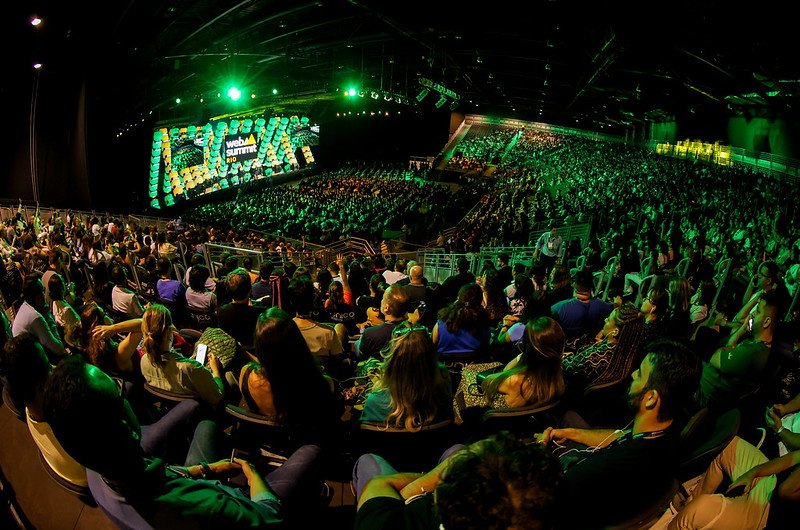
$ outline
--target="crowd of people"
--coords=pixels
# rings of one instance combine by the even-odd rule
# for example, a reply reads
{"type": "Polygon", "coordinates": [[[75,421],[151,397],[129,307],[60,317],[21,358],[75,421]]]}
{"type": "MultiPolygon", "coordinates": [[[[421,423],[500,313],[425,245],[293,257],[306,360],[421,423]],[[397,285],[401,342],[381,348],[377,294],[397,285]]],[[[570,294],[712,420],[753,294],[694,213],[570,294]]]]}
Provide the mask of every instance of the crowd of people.
{"type": "MultiPolygon", "coordinates": [[[[378,231],[412,221],[431,229],[446,208],[462,208],[445,187],[412,178],[397,170],[351,167],[193,210],[191,219],[210,223],[224,216],[236,229],[171,223],[162,229],[74,214],[8,218],[3,235],[1,366],[6,402],[28,423],[34,442],[56,475],[85,489],[119,527],[254,526],[283,522],[306,528],[329,501],[325,479],[347,467],[356,497],[355,528],[586,528],[618,524],[647,512],[668,528],[790,528],[800,503],[800,367],[793,353],[800,348],[798,322],[789,311],[796,288],[798,234],[791,205],[779,200],[787,185],[772,177],[660,157],[634,147],[530,131],[502,130],[498,142],[520,135],[479,205],[460,228],[469,249],[489,241],[525,242],[534,221],[553,218],[592,221],[597,238],[576,254],[555,226],[536,241],[533,262],[515,263],[504,253],[473,271],[465,259],[442,284],[429,280],[422,264],[387,253],[363,255],[351,250],[327,263],[295,259],[293,244],[243,230],[248,227],[324,240],[360,235],[374,240],[378,231]],[[683,462],[696,447],[684,432],[698,421],[714,429],[715,420],[731,409],[755,410],[761,414],[744,416],[739,434],[715,455],[688,495],[664,504],[683,462]],[[283,465],[276,468],[243,448],[276,441],[261,430],[236,427],[219,412],[227,405],[279,429],[283,465]],[[282,255],[279,265],[265,258],[257,270],[249,254],[228,254],[209,270],[201,245],[215,240],[282,255]],[[439,432],[421,444],[371,445],[358,434],[367,426],[418,436],[439,432]],[[732,257],[735,271],[724,284],[713,265],[719,256],[732,257]],[[182,401],[170,407],[153,408],[152,391],[179,395],[182,401]],[[493,418],[516,412],[525,420],[494,429],[493,418]],[[749,430],[764,428],[768,440],[758,448],[749,430]],[[613,276],[600,297],[598,274],[613,276]],[[619,256],[616,270],[601,271],[606,261],[619,256]],[[713,307],[716,290],[724,290],[723,303],[713,307]],[[191,265],[181,278],[173,264],[191,265]],[[583,265],[570,263],[584,250],[583,265]],[[538,425],[525,419],[536,409],[538,425]]],[[[498,156],[483,143],[476,156],[498,156]]]]}
{"type": "Polygon", "coordinates": [[[209,224],[217,222],[222,216],[228,218],[234,226],[276,233],[325,244],[347,237],[358,237],[377,242],[381,241],[384,230],[400,231],[403,226],[423,226],[432,231],[444,227],[444,222],[465,207],[462,199],[453,201],[447,186],[420,179],[403,168],[376,166],[362,167],[348,166],[332,171],[324,172],[303,180],[296,186],[272,187],[238,196],[235,200],[200,205],[189,210],[186,215],[189,220],[209,224]]]}
{"type": "Polygon", "coordinates": [[[473,124],[455,148],[454,156],[448,161],[447,169],[452,170],[482,172],[488,164],[493,162],[504,154],[512,139],[520,133],[520,128],[482,124],[473,124]]]}

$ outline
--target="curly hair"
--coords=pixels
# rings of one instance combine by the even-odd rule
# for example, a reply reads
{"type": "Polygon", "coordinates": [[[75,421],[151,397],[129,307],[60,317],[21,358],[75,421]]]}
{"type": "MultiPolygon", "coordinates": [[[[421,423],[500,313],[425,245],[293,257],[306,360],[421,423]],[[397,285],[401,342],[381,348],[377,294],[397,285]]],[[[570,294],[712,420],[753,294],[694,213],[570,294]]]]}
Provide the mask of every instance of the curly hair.
{"type": "Polygon", "coordinates": [[[461,287],[456,301],[448,306],[440,310],[438,314],[438,319],[444,321],[449,332],[456,333],[462,328],[472,335],[489,328],[489,316],[486,310],[482,305],[483,292],[480,286],[475,283],[470,283],[461,287]]]}
{"type": "Polygon", "coordinates": [[[558,460],[545,448],[538,444],[527,445],[516,439],[507,432],[503,432],[471,445],[453,456],[436,490],[435,504],[443,528],[465,530],[498,530],[510,528],[517,530],[541,530],[555,527],[561,511],[560,501],[566,492],[567,483],[558,460]]]}

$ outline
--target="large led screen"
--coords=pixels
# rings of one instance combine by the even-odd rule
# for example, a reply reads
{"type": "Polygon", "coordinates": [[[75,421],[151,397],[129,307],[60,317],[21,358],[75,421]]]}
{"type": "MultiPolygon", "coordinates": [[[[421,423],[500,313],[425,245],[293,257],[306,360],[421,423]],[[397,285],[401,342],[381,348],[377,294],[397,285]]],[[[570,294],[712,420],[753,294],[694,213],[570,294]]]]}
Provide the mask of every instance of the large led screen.
{"type": "Polygon", "coordinates": [[[311,148],[319,143],[319,127],[304,116],[270,117],[256,115],[213,121],[201,126],[194,125],[158,129],[154,132],[151,152],[148,196],[152,207],[158,209],[175,205],[177,201],[191,199],[221,190],[301,169],[315,163],[311,148]]]}

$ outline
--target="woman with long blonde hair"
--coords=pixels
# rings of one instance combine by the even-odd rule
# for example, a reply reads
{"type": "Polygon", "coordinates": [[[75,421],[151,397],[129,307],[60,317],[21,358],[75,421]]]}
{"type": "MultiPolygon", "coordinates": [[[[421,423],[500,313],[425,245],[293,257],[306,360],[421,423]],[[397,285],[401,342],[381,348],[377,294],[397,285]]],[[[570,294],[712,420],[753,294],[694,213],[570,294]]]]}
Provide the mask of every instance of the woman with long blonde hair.
{"type": "Polygon", "coordinates": [[[451,385],[447,369],[437,361],[434,345],[425,329],[401,327],[395,331],[396,336],[391,342],[381,366],[381,378],[367,397],[361,417],[361,421],[385,421],[387,426],[416,430],[426,425],[447,419],[452,417],[451,399],[451,385]]]}
{"type": "Polygon", "coordinates": [[[207,403],[215,405],[221,401],[224,391],[221,372],[222,366],[218,359],[209,352],[207,359],[208,368],[193,359],[186,358],[173,348],[173,334],[174,330],[171,312],[161,304],[150,304],[142,317],[143,350],[145,354],[141,360],[141,371],[147,383],[155,387],[172,392],[194,396],[207,403]]]}

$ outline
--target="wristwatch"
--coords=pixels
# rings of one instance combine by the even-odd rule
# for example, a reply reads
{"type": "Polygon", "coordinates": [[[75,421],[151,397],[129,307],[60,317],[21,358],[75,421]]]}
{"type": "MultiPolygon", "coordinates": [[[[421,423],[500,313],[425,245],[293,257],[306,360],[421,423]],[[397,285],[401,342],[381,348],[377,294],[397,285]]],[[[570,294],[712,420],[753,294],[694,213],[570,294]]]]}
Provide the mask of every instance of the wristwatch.
{"type": "Polygon", "coordinates": [[[200,466],[201,470],[201,476],[203,479],[207,479],[211,478],[212,472],[212,470],[209,465],[207,461],[203,461],[198,464],[200,466]]]}

